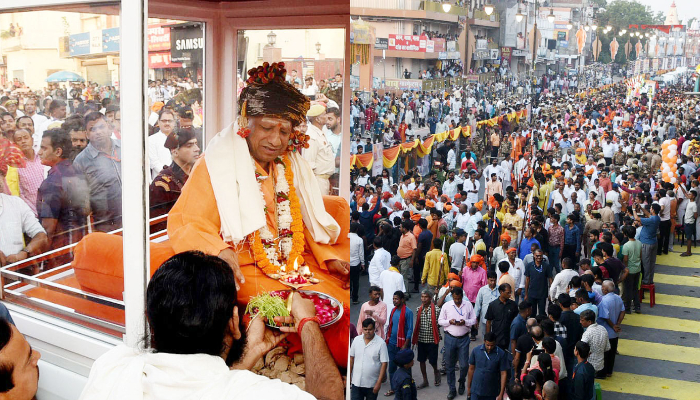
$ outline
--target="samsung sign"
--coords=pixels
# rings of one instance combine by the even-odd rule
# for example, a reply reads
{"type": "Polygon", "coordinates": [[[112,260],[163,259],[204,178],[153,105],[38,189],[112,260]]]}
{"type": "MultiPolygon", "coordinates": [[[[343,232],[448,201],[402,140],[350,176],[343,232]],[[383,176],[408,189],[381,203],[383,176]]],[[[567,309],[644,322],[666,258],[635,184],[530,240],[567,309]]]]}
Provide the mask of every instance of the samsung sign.
{"type": "Polygon", "coordinates": [[[203,51],[205,44],[202,24],[193,26],[188,24],[187,26],[172,26],[170,31],[171,47],[171,62],[201,62],[203,59],[203,51]]]}

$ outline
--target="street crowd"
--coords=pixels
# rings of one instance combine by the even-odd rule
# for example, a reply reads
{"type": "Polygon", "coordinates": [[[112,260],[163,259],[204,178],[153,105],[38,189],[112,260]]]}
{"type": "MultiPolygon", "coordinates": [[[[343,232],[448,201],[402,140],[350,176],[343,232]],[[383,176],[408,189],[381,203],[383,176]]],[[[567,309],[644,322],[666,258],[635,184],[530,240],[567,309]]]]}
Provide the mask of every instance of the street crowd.
{"type": "Polygon", "coordinates": [[[596,89],[580,92],[573,87],[545,91],[540,84],[531,100],[506,95],[485,96],[478,84],[431,93],[374,94],[368,103],[354,102],[355,134],[352,151],[361,155],[381,140],[385,147],[417,138],[413,130],[428,124],[430,134],[471,125],[471,136],[433,144],[431,154],[416,162],[420,167],[405,170],[403,162],[382,171],[361,167],[353,171],[351,230],[351,301],[361,305],[351,345],[351,390],[353,399],[377,399],[384,379],[392,385],[384,395],[402,399],[419,399],[422,388],[441,385],[445,374],[447,400],[465,395],[480,399],[593,399],[595,382],[613,375],[618,338],[624,334],[623,321],[626,314],[642,312],[639,291],[653,287],[657,256],[679,248],[690,257],[698,226],[698,158],[700,101],[682,94],[690,88],[684,85],[666,87],[650,96],[629,97],[625,81],[596,89]],[[517,120],[503,116],[525,108],[528,117],[517,120]],[[420,305],[414,310],[405,304],[413,296],[420,296],[420,305]],[[360,280],[368,279],[368,292],[359,292],[360,280]],[[484,343],[469,350],[478,335],[484,343]],[[499,116],[495,125],[483,121],[499,116]]]}

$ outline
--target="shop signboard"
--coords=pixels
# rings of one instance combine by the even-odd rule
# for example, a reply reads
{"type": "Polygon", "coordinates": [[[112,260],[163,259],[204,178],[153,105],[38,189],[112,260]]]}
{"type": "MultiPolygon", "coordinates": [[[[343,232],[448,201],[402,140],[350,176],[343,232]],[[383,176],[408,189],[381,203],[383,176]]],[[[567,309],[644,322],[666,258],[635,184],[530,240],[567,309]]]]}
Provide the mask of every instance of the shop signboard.
{"type": "Polygon", "coordinates": [[[474,51],[473,56],[473,60],[485,60],[490,59],[490,53],[488,49],[486,50],[478,50],[474,51]]]}
{"type": "Polygon", "coordinates": [[[431,41],[434,43],[433,48],[433,52],[442,52],[447,51],[447,47],[446,40],[442,38],[435,38],[431,41]]]}
{"type": "Polygon", "coordinates": [[[359,76],[353,75],[351,75],[350,78],[350,87],[353,89],[358,89],[360,85],[360,80],[359,76]]]}
{"type": "Polygon", "coordinates": [[[513,49],[512,54],[512,56],[519,57],[527,57],[528,55],[528,51],[519,49],[513,49]]]}
{"type": "Polygon", "coordinates": [[[382,50],[387,50],[388,48],[388,38],[376,38],[375,41],[375,49],[382,50]]]}
{"type": "Polygon", "coordinates": [[[427,44],[428,40],[427,36],[409,35],[404,35],[390,34],[388,40],[388,49],[391,50],[410,51],[417,52],[426,52],[427,44]]]}
{"type": "Polygon", "coordinates": [[[469,74],[465,76],[465,80],[469,83],[478,83],[479,81],[479,75],[477,74],[469,74]]]}
{"type": "Polygon", "coordinates": [[[170,50],[171,43],[170,38],[170,28],[159,24],[154,25],[149,25],[148,30],[148,51],[161,51],[170,50]]]}
{"type": "Polygon", "coordinates": [[[90,54],[99,54],[103,52],[102,49],[103,45],[102,30],[96,30],[90,32],[90,54]]]}
{"type": "Polygon", "coordinates": [[[384,88],[390,89],[407,90],[422,90],[422,80],[416,79],[399,79],[387,78],[384,82],[384,88]]]}
{"type": "Polygon", "coordinates": [[[426,43],[426,47],[425,52],[431,53],[435,52],[435,42],[431,40],[427,40],[426,43]]]}
{"type": "Polygon", "coordinates": [[[119,52],[120,48],[120,27],[102,30],[102,52],[106,53],[113,52],[119,52]]]}
{"type": "Polygon", "coordinates": [[[171,55],[169,51],[164,51],[162,52],[149,52],[148,56],[149,69],[178,68],[183,66],[181,63],[174,63],[171,59],[171,55]]]}
{"type": "Polygon", "coordinates": [[[447,51],[449,52],[453,52],[457,51],[457,42],[455,41],[447,41],[447,51]]]}
{"type": "Polygon", "coordinates": [[[90,32],[77,33],[79,34],[70,35],[69,42],[70,56],[77,56],[90,54],[90,32]]]}
{"type": "Polygon", "coordinates": [[[490,59],[494,60],[498,60],[499,58],[499,49],[490,49],[490,59]]]}
{"type": "Polygon", "coordinates": [[[202,25],[192,25],[188,24],[183,26],[171,26],[171,30],[170,34],[171,40],[171,57],[173,62],[201,62],[205,42],[202,25]]]}
{"type": "Polygon", "coordinates": [[[461,59],[461,55],[460,52],[456,51],[450,51],[446,52],[439,52],[437,57],[441,60],[452,60],[461,59]]]}

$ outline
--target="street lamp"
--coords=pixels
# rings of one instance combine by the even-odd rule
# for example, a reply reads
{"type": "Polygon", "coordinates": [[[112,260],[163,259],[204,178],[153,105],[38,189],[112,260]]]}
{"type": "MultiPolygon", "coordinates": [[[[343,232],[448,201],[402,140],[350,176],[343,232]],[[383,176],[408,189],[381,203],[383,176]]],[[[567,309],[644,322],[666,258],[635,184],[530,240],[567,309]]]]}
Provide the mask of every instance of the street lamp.
{"type": "Polygon", "coordinates": [[[489,16],[493,13],[494,9],[494,6],[489,2],[484,6],[484,10],[487,15],[489,16]]]}
{"type": "Polygon", "coordinates": [[[516,22],[520,23],[524,18],[525,16],[522,12],[522,11],[519,4],[518,7],[518,12],[515,16],[516,20],[516,22]]]}
{"type": "Polygon", "coordinates": [[[315,48],[317,52],[317,54],[320,54],[321,45],[320,42],[318,42],[315,44],[315,48]]]}
{"type": "Polygon", "coordinates": [[[573,28],[573,25],[571,20],[569,20],[566,26],[567,26],[567,29],[570,30],[573,28]]]}
{"type": "Polygon", "coordinates": [[[451,4],[448,2],[442,4],[442,8],[445,13],[449,12],[451,8],[451,4]]]}
{"type": "Polygon", "coordinates": [[[553,10],[554,9],[550,8],[550,13],[547,17],[547,18],[550,23],[554,23],[554,22],[556,18],[554,14],[553,15],[553,10]]]}
{"type": "Polygon", "coordinates": [[[608,31],[612,30],[612,26],[610,25],[606,25],[606,30],[608,30],[608,31]]]}
{"type": "Polygon", "coordinates": [[[273,47],[275,45],[276,41],[276,36],[277,36],[272,30],[267,36],[268,43],[270,47],[273,47]]]}
{"type": "Polygon", "coordinates": [[[595,31],[597,30],[598,26],[596,22],[593,22],[591,26],[592,30],[595,31]]]}
{"type": "Polygon", "coordinates": [[[584,29],[587,33],[590,29],[590,27],[587,23],[584,27],[584,29]]]}

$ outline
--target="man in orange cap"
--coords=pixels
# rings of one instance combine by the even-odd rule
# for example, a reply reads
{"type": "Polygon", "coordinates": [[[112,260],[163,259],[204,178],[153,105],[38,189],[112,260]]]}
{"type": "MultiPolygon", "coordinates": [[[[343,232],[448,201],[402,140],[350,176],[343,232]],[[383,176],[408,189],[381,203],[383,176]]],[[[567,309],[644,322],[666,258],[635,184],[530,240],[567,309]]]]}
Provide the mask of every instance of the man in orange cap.
{"type": "MultiPolygon", "coordinates": [[[[469,267],[462,270],[462,279],[464,292],[466,297],[472,304],[474,306],[480,288],[484,286],[488,283],[484,259],[481,255],[475,254],[470,259],[469,267]]],[[[471,334],[472,340],[476,340],[476,336],[478,332],[478,328],[476,325],[471,328],[471,334]]]]}

